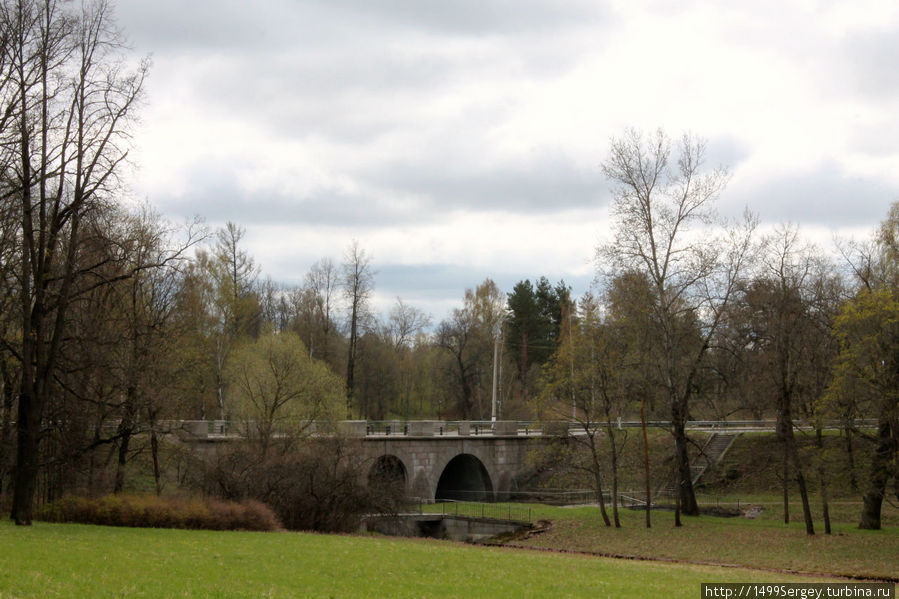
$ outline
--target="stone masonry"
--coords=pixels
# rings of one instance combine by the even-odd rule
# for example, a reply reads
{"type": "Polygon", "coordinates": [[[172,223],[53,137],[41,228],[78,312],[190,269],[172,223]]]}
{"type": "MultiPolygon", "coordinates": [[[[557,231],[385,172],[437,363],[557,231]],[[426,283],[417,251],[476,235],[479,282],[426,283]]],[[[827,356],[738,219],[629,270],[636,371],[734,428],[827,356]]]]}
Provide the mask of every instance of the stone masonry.
{"type": "Polygon", "coordinates": [[[509,493],[516,490],[516,477],[525,470],[527,450],[537,439],[533,437],[487,435],[475,437],[453,436],[398,436],[366,437],[363,442],[363,450],[367,458],[373,463],[382,456],[394,456],[402,463],[406,474],[406,490],[409,495],[427,501],[433,501],[441,475],[451,460],[461,455],[473,456],[482,464],[489,478],[489,483],[499,500],[508,497],[509,493]]]}

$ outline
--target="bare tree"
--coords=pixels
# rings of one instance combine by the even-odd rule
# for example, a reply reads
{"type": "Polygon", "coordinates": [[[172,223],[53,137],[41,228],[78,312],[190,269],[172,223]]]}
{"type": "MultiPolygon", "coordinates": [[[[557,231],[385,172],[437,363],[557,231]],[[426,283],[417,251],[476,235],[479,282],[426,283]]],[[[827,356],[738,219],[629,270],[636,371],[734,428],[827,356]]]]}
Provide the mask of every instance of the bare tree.
{"type": "Polygon", "coordinates": [[[394,349],[398,351],[410,345],[418,334],[431,324],[430,316],[424,312],[403,302],[399,297],[391,310],[388,316],[386,335],[394,349]]]}
{"type": "Polygon", "coordinates": [[[412,390],[416,367],[413,358],[413,347],[431,322],[431,317],[423,311],[407,304],[398,297],[396,303],[388,315],[388,322],[385,328],[385,335],[393,349],[397,360],[402,398],[403,413],[408,420],[410,414],[412,390]]]}
{"type": "Polygon", "coordinates": [[[315,311],[311,314],[314,323],[309,332],[308,348],[311,356],[328,359],[331,351],[329,339],[333,332],[333,313],[337,290],[339,286],[338,273],[333,261],[329,258],[322,258],[312,266],[306,276],[304,289],[309,295],[315,311]],[[314,339],[318,336],[313,334],[316,327],[322,336],[318,348],[315,347],[314,339]]]}
{"type": "Polygon", "coordinates": [[[457,415],[462,418],[485,418],[483,395],[486,374],[492,371],[491,364],[495,337],[501,326],[505,311],[505,296],[491,279],[487,279],[474,289],[466,290],[462,309],[453,309],[452,316],[439,324],[435,343],[453,355],[452,379],[457,387],[457,415]]]}
{"type": "Polygon", "coordinates": [[[344,296],[347,302],[349,335],[346,380],[347,406],[347,412],[351,411],[355,388],[355,368],[360,327],[367,314],[368,304],[374,288],[374,282],[370,256],[359,245],[358,241],[354,240],[345,252],[342,273],[342,284],[344,296]]]}
{"type": "Polygon", "coordinates": [[[653,288],[653,314],[657,330],[652,356],[645,357],[653,363],[659,383],[667,394],[671,411],[671,430],[675,443],[675,464],[679,473],[678,502],[686,514],[699,514],[692,484],[685,428],[691,399],[703,360],[744,267],[755,222],[750,216],[742,230],[712,235],[694,228],[716,225],[713,204],[728,182],[726,169],[703,170],[705,142],[686,135],[682,137],[672,157],[672,141],[660,130],[649,136],[629,129],[621,139],[612,139],[609,156],[601,167],[612,184],[613,205],[612,212],[615,219],[614,240],[598,249],[599,266],[609,274],[631,271],[640,272],[649,278],[653,288]]]}
{"type": "Polygon", "coordinates": [[[185,252],[199,239],[195,226],[188,229],[184,241],[174,242],[175,229],[167,226],[157,214],[145,207],[141,211],[125,216],[121,228],[119,250],[121,255],[119,270],[130,275],[113,286],[111,297],[113,303],[106,313],[107,317],[115,314],[119,321],[118,342],[113,360],[113,371],[121,381],[118,405],[119,424],[117,432],[119,439],[118,462],[114,491],[121,492],[124,487],[126,462],[132,437],[138,433],[149,432],[156,490],[161,493],[157,427],[161,415],[174,394],[173,382],[176,366],[172,355],[178,351],[172,325],[178,288],[179,266],[186,261],[185,252]]]}
{"type": "Polygon", "coordinates": [[[754,387],[758,395],[772,397],[776,408],[778,437],[783,448],[783,497],[785,522],[789,522],[789,482],[794,479],[799,488],[807,534],[814,534],[807,487],[807,478],[794,435],[794,422],[799,411],[811,416],[814,406],[827,384],[827,373],[834,354],[834,344],[829,330],[833,309],[827,307],[821,297],[823,291],[827,289],[828,269],[818,257],[820,253],[817,249],[802,242],[797,229],[789,225],[780,227],[763,239],[759,262],[760,270],[747,284],[734,312],[747,338],[741,342],[749,361],[748,367],[755,373],[754,387]]]}
{"type": "Polygon", "coordinates": [[[199,292],[197,297],[208,316],[208,327],[204,332],[209,342],[214,371],[218,417],[226,420],[229,416],[225,375],[233,346],[239,339],[249,336],[255,336],[259,333],[260,308],[256,287],[259,268],[241,244],[246,230],[230,221],[215,232],[215,242],[210,252],[204,249],[197,251],[195,268],[192,273],[199,292]]]}
{"type": "Polygon", "coordinates": [[[225,330],[234,338],[249,334],[253,331],[258,315],[258,305],[253,291],[259,274],[259,267],[241,245],[246,229],[230,221],[216,232],[216,241],[214,249],[215,267],[214,273],[218,289],[218,301],[224,323],[225,330]]]}
{"type": "Polygon", "coordinates": [[[22,367],[17,424],[17,458],[12,516],[17,524],[30,525],[39,464],[38,450],[45,407],[52,392],[55,371],[66,332],[66,317],[74,296],[103,281],[81,281],[95,265],[79,261],[83,221],[90,212],[100,210],[117,189],[119,171],[128,154],[129,126],[143,85],[148,64],[130,66],[124,61],[107,2],[101,1],[73,7],[53,0],[4,2],[0,11],[0,37],[4,42],[0,96],[4,99],[0,130],[4,175],[2,199],[19,203],[21,250],[17,284],[21,292],[22,316],[22,342],[15,352],[22,367]]]}

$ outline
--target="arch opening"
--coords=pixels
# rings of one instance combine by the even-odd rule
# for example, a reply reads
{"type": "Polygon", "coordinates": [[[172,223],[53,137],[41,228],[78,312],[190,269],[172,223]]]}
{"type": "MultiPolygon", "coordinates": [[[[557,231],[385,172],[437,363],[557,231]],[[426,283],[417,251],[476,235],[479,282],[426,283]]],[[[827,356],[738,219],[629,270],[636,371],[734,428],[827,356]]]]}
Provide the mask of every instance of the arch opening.
{"type": "Polygon", "coordinates": [[[372,465],[368,474],[368,484],[370,488],[387,491],[394,493],[404,493],[407,479],[407,471],[405,466],[401,460],[395,455],[381,455],[372,465]]]}
{"type": "Polygon", "coordinates": [[[454,457],[446,466],[440,476],[435,494],[435,500],[478,501],[488,501],[493,499],[493,486],[486,468],[478,458],[469,454],[461,454],[454,457]]]}

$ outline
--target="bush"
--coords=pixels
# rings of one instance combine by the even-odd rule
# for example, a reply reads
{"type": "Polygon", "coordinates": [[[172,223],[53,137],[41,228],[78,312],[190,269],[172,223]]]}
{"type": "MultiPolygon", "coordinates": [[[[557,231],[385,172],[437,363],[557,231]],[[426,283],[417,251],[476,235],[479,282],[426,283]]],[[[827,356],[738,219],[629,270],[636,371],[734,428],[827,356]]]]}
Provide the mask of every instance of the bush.
{"type": "Polygon", "coordinates": [[[358,450],[349,447],[347,441],[338,437],[322,437],[303,441],[298,447],[261,457],[251,444],[230,447],[228,451],[219,455],[216,462],[207,469],[202,488],[205,494],[217,494],[226,499],[240,499],[251,498],[264,502],[272,508],[286,528],[294,530],[313,530],[323,532],[350,532],[358,529],[362,516],[367,513],[394,513],[404,501],[402,488],[389,489],[369,486],[364,474],[370,465],[358,457],[358,450]]]}
{"type": "Polygon", "coordinates": [[[280,523],[270,508],[260,502],[251,500],[240,502],[206,499],[128,495],[109,495],[97,498],[69,496],[45,505],[38,510],[36,516],[38,520],[53,522],[69,522],[113,526],[195,529],[269,531],[281,529],[280,523]]]}

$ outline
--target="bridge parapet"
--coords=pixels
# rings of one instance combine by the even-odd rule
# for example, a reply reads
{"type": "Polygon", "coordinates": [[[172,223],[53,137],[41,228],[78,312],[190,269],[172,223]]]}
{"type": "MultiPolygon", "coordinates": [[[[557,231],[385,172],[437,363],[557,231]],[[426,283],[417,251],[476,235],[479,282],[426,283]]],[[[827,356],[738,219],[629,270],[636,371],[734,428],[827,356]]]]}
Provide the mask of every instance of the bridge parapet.
{"type": "Polygon", "coordinates": [[[370,437],[397,436],[434,437],[529,436],[540,434],[540,426],[532,422],[514,421],[473,421],[412,420],[408,421],[366,421],[365,436],[370,437]]]}
{"type": "Polygon", "coordinates": [[[569,434],[570,425],[568,421],[547,421],[542,424],[542,434],[545,436],[555,436],[559,437],[566,436],[569,434]]]}
{"type": "Polygon", "coordinates": [[[367,433],[367,422],[364,420],[346,420],[338,422],[337,430],[344,435],[352,437],[364,437],[367,433]]]}

